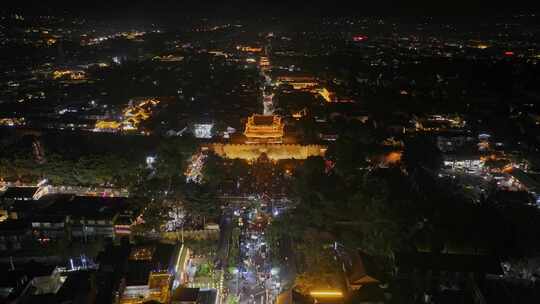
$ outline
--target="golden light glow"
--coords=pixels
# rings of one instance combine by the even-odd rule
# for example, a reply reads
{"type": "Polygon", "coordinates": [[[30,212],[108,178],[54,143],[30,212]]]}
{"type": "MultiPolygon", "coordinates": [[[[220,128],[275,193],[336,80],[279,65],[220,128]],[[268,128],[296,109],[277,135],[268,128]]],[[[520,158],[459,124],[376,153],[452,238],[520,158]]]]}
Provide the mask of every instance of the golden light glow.
{"type": "MultiPolygon", "coordinates": [[[[170,284],[173,277],[168,271],[151,271],[148,276],[147,285],[126,286],[121,295],[119,303],[124,304],[141,304],[150,301],[156,301],[162,303],[168,303],[170,299],[170,284]]],[[[129,260],[136,261],[149,261],[153,258],[156,248],[152,246],[148,246],[144,247],[136,247],[132,249],[129,256],[129,260]]]]}
{"type": "Polygon", "coordinates": [[[327,290],[329,291],[314,291],[310,292],[310,295],[314,297],[335,297],[339,298],[343,297],[343,293],[340,291],[333,291],[327,290]]]}
{"type": "Polygon", "coordinates": [[[307,76],[298,76],[282,75],[284,76],[279,76],[276,78],[276,82],[278,85],[282,84],[286,84],[290,85],[296,90],[300,90],[311,89],[319,85],[319,83],[315,77],[307,76]]]}
{"type": "Polygon", "coordinates": [[[96,122],[95,129],[100,130],[119,130],[121,126],[121,123],[116,121],[110,121],[100,120],[96,122]]]}
{"type": "Polygon", "coordinates": [[[284,134],[284,124],[280,116],[274,115],[261,115],[255,114],[249,117],[245,127],[244,135],[247,137],[249,142],[281,142],[284,134]]]}
{"type": "Polygon", "coordinates": [[[396,164],[400,162],[402,157],[402,153],[399,151],[389,152],[385,157],[385,162],[388,164],[396,164]]]}
{"type": "Polygon", "coordinates": [[[84,71],[78,70],[57,70],[52,73],[53,79],[58,79],[66,77],[70,79],[71,80],[82,80],[86,79],[86,74],[84,71]]]}
{"type": "Polygon", "coordinates": [[[513,167],[512,165],[509,165],[505,166],[502,170],[502,172],[507,173],[511,173],[513,171],[513,167]]]}
{"type": "Polygon", "coordinates": [[[296,119],[299,119],[303,117],[307,116],[307,110],[308,109],[304,108],[302,110],[292,113],[292,117],[296,119]]]}
{"type": "Polygon", "coordinates": [[[155,251],[155,247],[136,247],[131,250],[129,258],[131,260],[139,260],[137,261],[144,260],[148,260],[146,261],[152,260],[153,255],[155,251]]]}
{"type": "Polygon", "coordinates": [[[129,40],[137,39],[145,34],[144,32],[132,31],[134,32],[131,32],[123,33],[123,37],[124,37],[129,40]]]}
{"type": "Polygon", "coordinates": [[[58,71],[58,70],[53,72],[53,78],[56,79],[57,79],[69,74],[71,72],[67,71],[58,71]]]}
{"type": "Polygon", "coordinates": [[[242,159],[250,161],[256,160],[263,153],[265,153],[269,159],[277,161],[278,160],[293,159],[306,159],[311,156],[324,156],[327,148],[326,146],[318,145],[283,144],[267,144],[263,143],[255,144],[230,144],[214,143],[209,146],[210,149],[222,157],[230,159],[242,159]]]}
{"type": "Polygon", "coordinates": [[[260,47],[242,46],[240,45],[236,47],[238,51],[239,50],[244,52],[248,52],[257,53],[262,51],[262,48],[260,47]]]}
{"type": "Polygon", "coordinates": [[[167,303],[170,301],[171,291],[169,287],[172,279],[172,275],[166,272],[152,272],[149,273],[148,281],[146,285],[138,286],[127,286],[127,287],[121,297],[119,303],[124,304],[140,304],[152,301],[155,301],[161,303],[167,303]],[[135,291],[127,291],[131,288],[135,288],[135,291]]]}
{"type": "Polygon", "coordinates": [[[152,114],[152,109],[161,102],[160,100],[153,98],[147,98],[136,101],[133,101],[133,105],[129,106],[123,110],[122,130],[136,130],[139,126],[141,122],[146,120],[150,118],[152,114]]]}
{"type": "Polygon", "coordinates": [[[184,244],[182,244],[178,254],[177,260],[175,266],[175,270],[178,272],[180,269],[180,263],[182,256],[182,255],[184,248],[184,244]]]}
{"type": "Polygon", "coordinates": [[[322,96],[325,101],[329,103],[335,101],[335,95],[327,89],[325,88],[323,88],[318,91],[318,92],[320,96],[322,96]]]}
{"type": "Polygon", "coordinates": [[[157,60],[163,62],[179,62],[183,60],[184,58],[183,56],[179,56],[170,54],[168,55],[159,56],[155,56],[154,55],[153,60],[157,60]]]}
{"type": "Polygon", "coordinates": [[[1,118],[0,121],[0,125],[3,126],[16,126],[23,125],[24,123],[24,119],[22,118],[1,118]]]}
{"type": "Polygon", "coordinates": [[[259,65],[262,67],[266,67],[270,65],[270,61],[269,61],[268,57],[263,57],[265,56],[261,57],[260,56],[260,60],[259,65]]]}

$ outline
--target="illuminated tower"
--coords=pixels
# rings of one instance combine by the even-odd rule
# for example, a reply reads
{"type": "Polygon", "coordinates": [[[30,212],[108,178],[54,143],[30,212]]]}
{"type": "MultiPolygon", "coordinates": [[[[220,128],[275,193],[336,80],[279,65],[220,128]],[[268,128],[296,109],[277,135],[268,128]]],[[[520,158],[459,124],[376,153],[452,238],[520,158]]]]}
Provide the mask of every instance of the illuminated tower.
{"type": "Polygon", "coordinates": [[[284,131],[284,124],[280,116],[274,115],[263,115],[255,114],[248,118],[245,129],[244,134],[247,138],[247,143],[281,143],[283,139],[284,131]]]}

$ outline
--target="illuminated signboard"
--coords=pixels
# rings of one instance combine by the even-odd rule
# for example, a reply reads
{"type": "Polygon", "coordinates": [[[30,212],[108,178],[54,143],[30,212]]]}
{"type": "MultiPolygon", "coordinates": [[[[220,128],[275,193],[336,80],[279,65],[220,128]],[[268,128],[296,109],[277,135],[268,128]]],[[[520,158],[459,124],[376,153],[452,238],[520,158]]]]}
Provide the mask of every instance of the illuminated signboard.
{"type": "Polygon", "coordinates": [[[212,132],[214,125],[209,123],[210,124],[194,124],[194,136],[197,138],[212,138],[212,132]]]}

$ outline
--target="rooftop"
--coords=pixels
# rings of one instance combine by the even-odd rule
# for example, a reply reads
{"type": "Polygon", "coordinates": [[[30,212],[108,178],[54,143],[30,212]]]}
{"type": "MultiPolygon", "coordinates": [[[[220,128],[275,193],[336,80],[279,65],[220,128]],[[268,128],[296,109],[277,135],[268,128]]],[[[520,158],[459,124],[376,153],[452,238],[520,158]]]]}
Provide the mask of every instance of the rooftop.
{"type": "Polygon", "coordinates": [[[382,276],[373,257],[368,255],[363,252],[359,251],[353,255],[352,260],[352,266],[349,272],[349,279],[352,283],[357,284],[378,283],[382,276]]]}
{"type": "Polygon", "coordinates": [[[45,208],[41,209],[39,213],[43,215],[69,215],[73,217],[96,218],[98,219],[111,218],[123,210],[127,206],[127,202],[125,198],[89,196],[59,195],[50,200],[50,203],[45,208]]]}
{"type": "Polygon", "coordinates": [[[273,125],[275,120],[275,116],[271,115],[258,115],[256,114],[252,116],[253,118],[253,123],[256,125],[273,125]]]}
{"type": "Polygon", "coordinates": [[[2,198],[7,199],[27,198],[31,199],[35,193],[38,189],[37,187],[11,187],[6,190],[6,191],[2,197],[2,198]]]}
{"type": "Polygon", "coordinates": [[[145,245],[132,248],[128,260],[126,278],[127,286],[140,285],[144,285],[148,284],[149,276],[152,271],[154,273],[162,271],[167,271],[171,266],[176,246],[174,245],[158,243],[154,243],[145,245]]]}
{"type": "Polygon", "coordinates": [[[54,266],[49,266],[32,261],[24,264],[15,264],[15,269],[12,270],[10,264],[0,264],[0,273],[3,273],[0,277],[0,288],[4,291],[0,293],[0,300],[7,299],[12,299],[20,294],[27,283],[35,277],[49,275],[54,271],[54,266]]]}
{"type": "Polygon", "coordinates": [[[177,288],[174,292],[171,299],[172,301],[183,302],[195,302],[198,300],[200,288],[177,288]]]}
{"type": "Polygon", "coordinates": [[[5,235],[7,233],[18,233],[18,232],[31,229],[31,224],[29,221],[21,219],[15,219],[13,220],[8,220],[1,222],[0,223],[0,233],[5,235]]]}
{"type": "Polygon", "coordinates": [[[154,253],[156,249],[155,246],[148,246],[144,247],[136,247],[132,248],[129,258],[131,260],[142,260],[151,261],[154,253]]]}

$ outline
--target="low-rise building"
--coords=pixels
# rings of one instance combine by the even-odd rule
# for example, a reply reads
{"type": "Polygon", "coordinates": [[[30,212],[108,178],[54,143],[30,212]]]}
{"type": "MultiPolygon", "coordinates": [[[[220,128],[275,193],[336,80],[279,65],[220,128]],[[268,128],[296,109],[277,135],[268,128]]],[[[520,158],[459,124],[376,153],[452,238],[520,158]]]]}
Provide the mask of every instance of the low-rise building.
{"type": "Polygon", "coordinates": [[[171,298],[171,291],[173,287],[181,283],[185,265],[185,259],[188,259],[187,248],[182,246],[158,243],[149,243],[149,244],[137,246],[132,246],[128,257],[126,271],[122,277],[117,294],[118,302],[122,304],[137,304],[149,301],[156,301],[160,303],[169,303],[171,298]]]}
{"type": "Polygon", "coordinates": [[[483,167],[484,162],[479,154],[473,153],[457,153],[455,154],[447,154],[443,155],[443,163],[445,168],[453,170],[464,171],[472,173],[479,172],[483,167]]]}
{"type": "Polygon", "coordinates": [[[28,201],[32,200],[39,187],[9,187],[0,198],[2,205],[5,205],[20,201],[28,201]]]}
{"type": "Polygon", "coordinates": [[[55,268],[54,266],[49,266],[33,261],[22,264],[16,264],[12,261],[8,264],[0,264],[0,273],[3,273],[0,277],[0,303],[14,303],[25,290],[30,282],[36,277],[50,276],[53,272],[55,268]]]}
{"type": "Polygon", "coordinates": [[[519,169],[513,168],[510,172],[513,178],[519,182],[523,189],[533,196],[537,205],[540,206],[540,175],[536,174],[537,175],[527,173],[519,169]]]}
{"type": "Polygon", "coordinates": [[[11,251],[16,251],[22,248],[24,241],[31,237],[32,233],[32,229],[30,221],[19,219],[17,220],[7,220],[0,223],[0,252],[11,251]]]}
{"type": "Polygon", "coordinates": [[[171,300],[171,304],[197,304],[198,302],[200,289],[198,288],[177,288],[172,295],[171,300]]]}
{"type": "Polygon", "coordinates": [[[0,233],[5,235],[4,241],[0,243],[0,248],[10,249],[16,247],[23,243],[15,240],[23,236],[28,237],[35,237],[39,240],[63,239],[87,241],[93,239],[113,238],[129,235],[131,227],[131,215],[125,213],[127,206],[127,199],[115,197],[81,196],[57,194],[43,196],[40,200],[21,200],[8,204],[3,204],[8,207],[2,209],[7,216],[5,232],[0,233]],[[23,225],[29,225],[32,231],[32,236],[20,229],[8,230],[9,226],[23,228],[23,225]]]}

